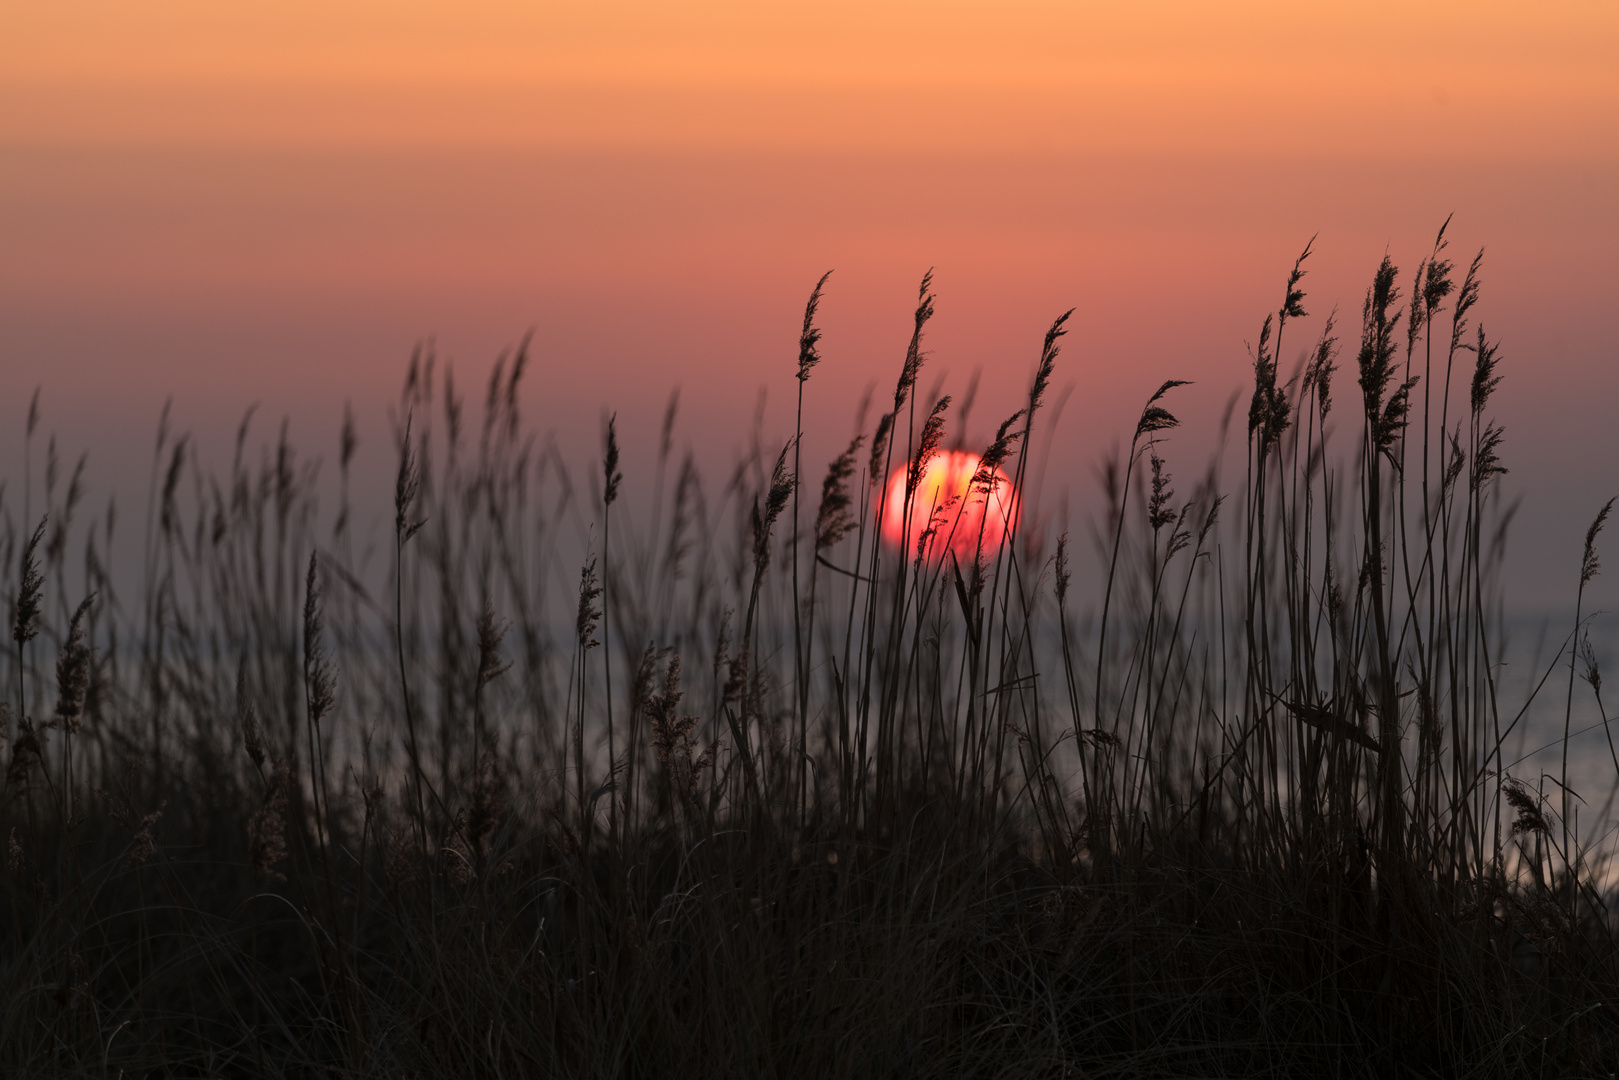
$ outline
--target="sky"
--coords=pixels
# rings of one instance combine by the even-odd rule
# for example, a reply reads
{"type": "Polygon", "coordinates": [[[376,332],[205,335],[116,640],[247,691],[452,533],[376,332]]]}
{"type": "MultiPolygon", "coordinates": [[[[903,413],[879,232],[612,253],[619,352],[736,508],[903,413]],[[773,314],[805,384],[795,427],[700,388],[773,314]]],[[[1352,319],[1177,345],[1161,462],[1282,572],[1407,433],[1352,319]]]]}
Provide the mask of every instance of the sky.
{"type": "Polygon", "coordinates": [[[1610,0],[1546,3],[849,2],[845,3],[147,2],[0,0],[0,432],[13,465],[32,391],[65,451],[89,449],[93,486],[139,485],[160,410],[222,455],[241,412],[255,402],[313,452],[334,448],[344,402],[359,416],[363,455],[385,469],[387,417],[413,345],[430,338],[467,386],[480,384],[500,350],[534,334],[524,413],[584,463],[595,453],[603,410],[617,411],[630,483],[645,473],[669,391],[682,390],[679,434],[717,474],[748,444],[756,413],[768,440],[790,435],[798,326],[810,287],[829,268],[821,365],[806,388],[806,460],[828,460],[848,437],[861,393],[898,375],[920,275],[932,267],[938,299],[921,386],[961,394],[976,370],[982,386],[962,436],[979,446],[1021,401],[1047,324],[1074,307],[1056,382],[1068,395],[1048,444],[1047,500],[1080,521],[1096,502],[1095,466],[1163,379],[1184,379],[1170,461],[1190,478],[1211,454],[1220,414],[1248,377],[1250,343],[1310,237],[1308,321],[1283,347],[1285,368],[1335,305],[1353,337],[1365,284],[1385,252],[1409,272],[1448,216],[1452,258],[1486,249],[1480,319],[1502,346],[1505,499],[1519,501],[1514,589],[1538,603],[1570,601],[1585,524],[1619,484],[1619,347],[1610,325],[1619,224],[1619,9],[1610,0]]]}

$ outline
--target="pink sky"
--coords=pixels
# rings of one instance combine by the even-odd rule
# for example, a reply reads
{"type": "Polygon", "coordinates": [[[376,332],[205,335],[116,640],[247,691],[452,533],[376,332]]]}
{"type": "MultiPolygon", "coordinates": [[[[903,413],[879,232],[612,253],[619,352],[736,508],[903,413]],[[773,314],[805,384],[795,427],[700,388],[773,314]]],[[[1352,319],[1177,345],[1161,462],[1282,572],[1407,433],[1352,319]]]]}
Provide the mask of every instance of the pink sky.
{"type": "Polygon", "coordinates": [[[1509,494],[1525,498],[1517,535],[1536,589],[1572,578],[1584,522],[1619,485],[1619,348],[1609,327],[1619,226],[1619,11],[1611,3],[1394,5],[973,3],[751,4],[219,4],[62,2],[11,14],[0,48],[0,373],[15,443],[34,386],[65,447],[88,446],[102,487],[137,477],[161,405],[172,394],[177,422],[219,445],[249,402],[286,415],[310,451],[332,444],[343,400],[352,400],[374,454],[412,343],[431,334],[469,386],[479,384],[497,351],[534,328],[536,359],[525,412],[587,457],[604,407],[618,410],[632,476],[671,386],[683,387],[684,435],[719,472],[745,440],[761,386],[767,434],[786,435],[797,323],[810,286],[829,267],[823,364],[809,385],[807,463],[832,456],[866,384],[893,385],[919,276],[934,266],[939,298],[922,385],[959,393],[975,367],[985,378],[968,436],[980,442],[1018,401],[1051,318],[1077,307],[1057,381],[1074,389],[1054,441],[1048,494],[1089,506],[1092,465],[1163,378],[1196,379],[1178,400],[1187,424],[1171,446],[1188,478],[1208,454],[1218,412],[1247,375],[1246,350],[1300,246],[1319,232],[1306,306],[1317,316],[1340,304],[1352,332],[1362,290],[1385,249],[1409,271],[1452,211],[1453,255],[1488,247],[1481,319],[1502,341],[1509,494]]]}

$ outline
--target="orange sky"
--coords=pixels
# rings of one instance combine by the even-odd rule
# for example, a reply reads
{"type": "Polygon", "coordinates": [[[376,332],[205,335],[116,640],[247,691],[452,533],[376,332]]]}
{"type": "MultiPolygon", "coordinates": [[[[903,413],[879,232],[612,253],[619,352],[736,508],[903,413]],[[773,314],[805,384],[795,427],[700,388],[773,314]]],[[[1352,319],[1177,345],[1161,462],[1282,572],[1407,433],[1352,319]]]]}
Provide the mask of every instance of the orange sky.
{"type": "Polygon", "coordinates": [[[1302,242],[1319,231],[1309,308],[1352,310],[1383,251],[1412,268],[1451,211],[1456,254],[1489,246],[1482,319],[1504,337],[1513,474],[1561,549],[1575,550],[1596,489],[1619,488],[1619,364],[1609,324],[1619,226],[1619,6],[1612,3],[892,3],[142,3],[0,0],[0,398],[16,405],[41,384],[49,422],[116,463],[121,439],[143,446],[169,393],[182,425],[223,432],[250,401],[291,415],[313,444],[328,439],[346,397],[377,437],[411,343],[430,334],[475,383],[499,348],[533,327],[540,366],[528,415],[566,438],[593,438],[600,409],[617,408],[634,441],[676,383],[683,387],[689,439],[723,465],[767,386],[766,429],[784,429],[796,324],[807,289],[829,267],[825,356],[811,394],[820,454],[842,438],[862,388],[894,379],[916,279],[935,265],[940,296],[929,371],[957,393],[973,368],[987,372],[972,439],[1012,408],[1050,318],[1077,305],[1063,376],[1076,388],[1053,452],[1053,477],[1082,506],[1093,488],[1088,468],[1157,381],[1187,377],[1185,452],[1201,460],[1221,406],[1245,376],[1245,351],[1302,242]]]}
{"type": "Polygon", "coordinates": [[[1319,153],[1351,145],[1425,157],[1474,150],[1612,160],[1619,89],[1612,64],[1619,10],[1606,0],[1536,5],[1497,3],[1086,3],[1060,2],[606,3],[89,3],[14,4],[0,48],[1,138],[14,142],[259,146],[626,147],[1039,152],[1319,153]]]}

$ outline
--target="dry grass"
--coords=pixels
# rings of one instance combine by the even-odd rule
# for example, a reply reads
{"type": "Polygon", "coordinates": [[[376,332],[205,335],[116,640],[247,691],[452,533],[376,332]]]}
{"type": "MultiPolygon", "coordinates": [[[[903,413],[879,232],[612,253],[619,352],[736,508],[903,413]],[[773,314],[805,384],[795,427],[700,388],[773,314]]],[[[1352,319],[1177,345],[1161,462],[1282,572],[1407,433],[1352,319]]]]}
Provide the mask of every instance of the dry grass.
{"type": "MultiPolygon", "coordinates": [[[[583,485],[518,417],[524,348],[497,363],[477,430],[430,352],[414,357],[397,413],[394,539],[385,568],[356,558],[347,478],[357,436],[345,419],[337,513],[317,513],[314,468],[282,437],[252,467],[245,420],[230,471],[219,474],[162,425],[145,536],[127,540],[111,519],[78,520],[79,476],[62,492],[52,445],[39,529],[33,506],[5,505],[13,642],[8,699],[0,1068],[9,1076],[1608,1076],[1619,1060],[1619,960],[1602,848],[1561,776],[1517,777],[1503,749],[1525,706],[1498,690],[1501,430],[1487,416],[1501,358],[1474,318],[1480,262],[1455,287],[1443,229],[1404,297],[1392,262],[1378,268],[1363,308],[1354,415],[1334,413],[1339,350],[1331,318],[1290,376],[1281,349],[1306,317],[1306,247],[1256,342],[1242,486],[1175,482],[1173,379],[1146,398],[1095,533],[1099,572],[1090,591],[1064,536],[1053,552],[1026,522],[966,560],[949,555],[964,504],[916,510],[899,547],[878,540],[891,470],[937,452],[952,420],[947,397],[918,413],[915,391],[933,299],[925,277],[890,411],[829,466],[816,508],[799,505],[804,393],[820,358],[814,286],[799,343],[797,431],[777,455],[755,454],[718,493],[671,455],[672,399],[649,506],[624,508],[616,428],[583,485]],[[142,548],[139,595],[120,595],[105,568],[112,547],[142,548]],[[568,536],[593,524],[601,544],[575,562],[568,536]]],[[[1022,495],[1047,385],[1059,369],[1065,314],[1046,333],[1026,407],[1003,423],[984,455],[1022,495]]],[[[1576,605],[1563,745],[1572,734],[1577,672],[1600,704],[1601,679],[1583,608],[1576,605]]],[[[1569,579],[1578,600],[1595,572],[1604,508],[1569,579]]]]}

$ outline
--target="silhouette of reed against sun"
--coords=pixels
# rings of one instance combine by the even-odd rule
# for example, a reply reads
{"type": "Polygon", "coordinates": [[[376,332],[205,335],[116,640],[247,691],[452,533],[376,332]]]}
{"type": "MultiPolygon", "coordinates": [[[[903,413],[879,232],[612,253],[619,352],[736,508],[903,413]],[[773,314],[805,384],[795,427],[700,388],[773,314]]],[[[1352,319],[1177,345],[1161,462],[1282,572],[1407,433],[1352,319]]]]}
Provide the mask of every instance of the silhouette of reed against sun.
{"type": "Polygon", "coordinates": [[[894,470],[885,487],[881,503],[883,539],[896,547],[921,547],[924,558],[937,558],[947,551],[964,560],[999,551],[1003,538],[1016,529],[1018,506],[1010,478],[997,466],[985,463],[979,454],[960,450],[944,450],[894,470]]]}

